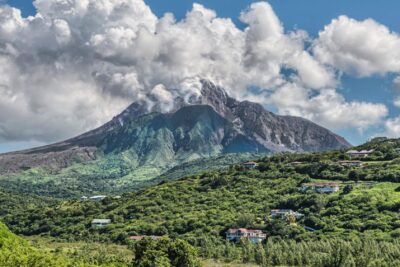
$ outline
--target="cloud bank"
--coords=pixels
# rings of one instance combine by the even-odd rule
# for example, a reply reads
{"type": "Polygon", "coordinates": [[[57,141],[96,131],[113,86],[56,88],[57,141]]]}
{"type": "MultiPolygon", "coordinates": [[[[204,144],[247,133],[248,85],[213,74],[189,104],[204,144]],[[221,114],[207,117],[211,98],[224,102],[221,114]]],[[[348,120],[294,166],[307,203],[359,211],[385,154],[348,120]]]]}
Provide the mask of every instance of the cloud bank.
{"type": "Polygon", "coordinates": [[[156,98],[165,110],[170,109],[173,98],[178,94],[184,96],[199,93],[199,79],[204,78],[224,87],[235,97],[254,99],[264,104],[274,105],[280,113],[305,117],[334,130],[352,128],[365,129],[378,123],[382,123],[389,111],[381,104],[354,101],[349,102],[335,89],[340,82],[338,71],[348,72],[363,76],[386,72],[400,72],[400,38],[383,26],[371,20],[359,22],[343,16],[333,20],[314,41],[302,30],[287,32],[269,4],[265,2],[254,3],[239,16],[246,29],[240,29],[228,18],[220,18],[214,11],[196,3],[183,20],[178,21],[169,13],[158,19],[142,0],[36,0],[37,15],[23,19],[19,10],[4,5],[0,6],[0,101],[0,141],[27,141],[31,140],[47,142],[63,139],[93,128],[107,121],[135,100],[152,101],[156,98]],[[259,88],[256,93],[247,88],[259,88]]]}

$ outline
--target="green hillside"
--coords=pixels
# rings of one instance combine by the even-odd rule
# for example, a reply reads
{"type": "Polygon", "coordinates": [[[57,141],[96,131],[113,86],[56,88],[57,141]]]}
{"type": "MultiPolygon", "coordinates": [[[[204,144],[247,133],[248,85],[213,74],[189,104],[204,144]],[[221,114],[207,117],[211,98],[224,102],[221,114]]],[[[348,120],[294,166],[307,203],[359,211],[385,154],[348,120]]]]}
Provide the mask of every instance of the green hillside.
{"type": "Polygon", "coordinates": [[[62,198],[76,198],[83,195],[106,194],[120,194],[124,192],[130,192],[148,186],[153,185],[164,180],[178,179],[184,176],[206,170],[213,170],[226,168],[230,165],[239,162],[261,157],[261,155],[250,153],[229,154],[190,161],[184,163],[180,165],[161,166],[156,164],[140,166],[139,167],[134,157],[129,151],[107,155],[95,161],[87,162],[78,162],[67,168],[55,172],[45,168],[35,168],[24,171],[18,174],[0,176],[0,187],[18,193],[25,193],[62,198]]]}
{"type": "Polygon", "coordinates": [[[72,260],[62,255],[53,254],[39,250],[34,248],[26,241],[15,235],[10,232],[4,224],[0,223],[0,266],[9,267],[14,267],[18,266],[22,267],[35,266],[41,267],[54,266],[54,267],[61,266],[65,267],[74,266],[96,266],[94,265],[86,264],[82,262],[72,260]]]}
{"type": "MultiPolygon", "coordinates": [[[[234,252],[239,248],[225,242],[224,234],[227,229],[233,227],[244,227],[265,230],[269,236],[268,246],[278,246],[277,253],[284,253],[285,246],[299,246],[303,249],[314,246],[315,242],[321,242],[329,255],[336,246],[365,247],[364,242],[376,242],[372,247],[392,246],[395,251],[399,251],[399,244],[395,241],[400,235],[400,173],[399,156],[395,149],[400,146],[400,140],[388,140],[377,142],[376,140],[360,148],[370,147],[375,150],[368,156],[356,159],[358,164],[347,166],[349,155],[344,151],[303,154],[283,154],[261,159],[257,169],[249,170],[239,164],[217,171],[210,171],[184,178],[177,181],[165,182],[136,192],[124,194],[121,199],[107,198],[101,202],[81,201],[76,200],[51,203],[46,207],[32,208],[28,211],[16,211],[2,218],[14,232],[26,235],[37,235],[50,236],[59,240],[78,240],[126,243],[129,235],[146,235],[167,236],[184,239],[199,247],[203,257],[219,257],[231,248],[234,252]],[[339,193],[323,194],[308,190],[301,190],[302,183],[336,181],[340,186],[339,193]],[[305,216],[297,220],[291,216],[280,219],[272,218],[269,213],[273,209],[291,209],[301,213],[305,216]],[[96,218],[109,218],[113,223],[102,229],[91,229],[91,221],[96,218]],[[299,242],[291,245],[286,242],[299,242]]],[[[243,258],[244,251],[240,250],[238,259],[243,258]]],[[[382,254],[386,261],[393,256],[382,254]]]]}

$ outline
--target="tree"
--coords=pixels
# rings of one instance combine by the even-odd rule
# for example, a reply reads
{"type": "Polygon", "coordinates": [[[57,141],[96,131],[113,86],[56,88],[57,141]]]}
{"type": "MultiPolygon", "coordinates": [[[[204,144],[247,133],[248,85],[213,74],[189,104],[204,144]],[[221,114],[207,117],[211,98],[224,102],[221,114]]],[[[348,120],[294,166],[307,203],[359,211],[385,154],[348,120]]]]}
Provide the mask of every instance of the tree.
{"type": "Polygon", "coordinates": [[[148,267],[170,266],[183,267],[196,267],[201,266],[198,258],[197,257],[197,251],[190,244],[183,240],[173,240],[169,238],[163,238],[156,240],[149,238],[145,238],[134,244],[134,250],[135,258],[133,262],[133,266],[148,267]]]}
{"type": "Polygon", "coordinates": [[[351,170],[348,175],[348,178],[351,180],[358,181],[359,179],[359,173],[357,171],[353,170],[351,170]]]}

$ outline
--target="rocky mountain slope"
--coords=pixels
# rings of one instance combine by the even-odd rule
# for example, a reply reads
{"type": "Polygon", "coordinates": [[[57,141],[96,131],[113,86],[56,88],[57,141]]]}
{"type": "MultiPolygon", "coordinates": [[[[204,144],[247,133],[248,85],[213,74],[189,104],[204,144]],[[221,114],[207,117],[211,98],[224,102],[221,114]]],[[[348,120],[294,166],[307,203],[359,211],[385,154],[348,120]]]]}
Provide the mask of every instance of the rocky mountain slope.
{"type": "Polygon", "coordinates": [[[191,98],[188,102],[181,99],[176,99],[175,108],[167,113],[162,113],[158,104],[149,109],[146,103],[136,102],[115,118],[101,127],[74,138],[55,144],[23,151],[4,154],[0,155],[0,174],[15,173],[37,167],[44,167],[54,172],[72,165],[77,162],[94,161],[106,155],[128,152],[130,159],[134,161],[136,166],[152,165],[163,166],[175,166],[180,163],[205,157],[215,156],[227,153],[252,152],[272,153],[287,151],[291,152],[320,151],[350,147],[349,143],[343,138],[316,124],[302,118],[287,116],[279,116],[267,111],[259,104],[246,101],[241,102],[229,97],[223,89],[203,79],[201,96],[191,98]]]}

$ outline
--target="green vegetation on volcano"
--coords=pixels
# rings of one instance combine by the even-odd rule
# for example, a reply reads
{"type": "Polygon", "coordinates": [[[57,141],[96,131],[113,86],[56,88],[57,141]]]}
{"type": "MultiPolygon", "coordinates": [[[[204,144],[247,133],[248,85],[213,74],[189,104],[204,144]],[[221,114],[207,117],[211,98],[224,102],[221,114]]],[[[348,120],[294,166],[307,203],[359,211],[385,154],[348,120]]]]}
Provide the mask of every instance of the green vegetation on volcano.
{"type": "Polygon", "coordinates": [[[83,195],[106,194],[120,194],[124,192],[131,192],[141,188],[156,184],[161,181],[175,180],[190,174],[197,173],[207,170],[215,170],[227,168],[229,165],[240,162],[261,157],[261,155],[253,153],[227,154],[215,157],[204,158],[186,162],[180,165],[166,167],[155,164],[151,165],[139,166],[133,156],[128,151],[123,153],[106,155],[102,158],[95,161],[83,162],[78,162],[67,168],[55,172],[42,168],[37,168],[26,170],[18,174],[0,176],[0,187],[16,193],[26,193],[61,198],[75,198],[83,195]]]}

